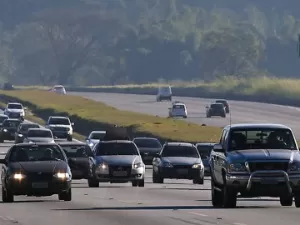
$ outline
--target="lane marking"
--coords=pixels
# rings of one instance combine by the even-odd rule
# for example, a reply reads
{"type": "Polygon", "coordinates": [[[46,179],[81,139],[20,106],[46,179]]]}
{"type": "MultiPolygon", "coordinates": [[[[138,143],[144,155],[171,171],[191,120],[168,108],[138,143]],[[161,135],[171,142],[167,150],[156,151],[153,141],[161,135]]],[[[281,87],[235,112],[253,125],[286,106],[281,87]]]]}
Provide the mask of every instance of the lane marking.
{"type": "MultiPolygon", "coordinates": [[[[187,212],[190,214],[197,215],[198,216],[207,217],[208,215],[195,212],[187,212]]],[[[242,225],[240,224],[235,224],[238,225],[242,225]]]]}
{"type": "Polygon", "coordinates": [[[235,225],[245,225],[247,224],[241,223],[232,223],[235,225]]]}

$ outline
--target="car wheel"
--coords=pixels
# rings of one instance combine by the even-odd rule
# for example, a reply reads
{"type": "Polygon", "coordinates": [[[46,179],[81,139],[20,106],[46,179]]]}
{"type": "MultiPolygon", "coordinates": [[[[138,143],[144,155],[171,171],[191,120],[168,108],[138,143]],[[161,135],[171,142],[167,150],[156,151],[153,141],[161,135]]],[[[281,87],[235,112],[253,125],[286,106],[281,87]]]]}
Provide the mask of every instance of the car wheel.
{"type": "Polygon", "coordinates": [[[193,179],[193,184],[202,184],[200,185],[204,184],[204,179],[202,178],[195,178],[197,179],[193,179]]]}
{"type": "Polygon", "coordinates": [[[281,196],[280,198],[280,202],[281,206],[292,206],[293,204],[293,196],[281,196]]]}
{"type": "Polygon", "coordinates": [[[222,192],[219,191],[215,189],[215,186],[213,178],[211,178],[211,199],[213,207],[221,207],[223,202],[223,199],[222,192]]]}
{"type": "Polygon", "coordinates": [[[225,184],[222,191],[223,195],[223,207],[226,208],[235,208],[237,203],[237,193],[236,191],[232,189],[227,186],[226,187],[226,182],[225,184]]]}
{"type": "Polygon", "coordinates": [[[144,178],[143,180],[138,181],[138,187],[144,187],[145,186],[144,182],[144,178]]]}
{"type": "Polygon", "coordinates": [[[299,208],[300,206],[300,193],[295,193],[294,200],[296,209],[297,208],[299,208]]]}
{"type": "Polygon", "coordinates": [[[67,139],[67,141],[72,141],[72,136],[68,136],[67,139]]]}
{"type": "Polygon", "coordinates": [[[96,187],[94,188],[99,187],[99,181],[98,181],[94,179],[88,179],[88,186],[92,188],[94,187],[96,187]]]}
{"type": "Polygon", "coordinates": [[[160,177],[157,173],[153,172],[155,171],[153,169],[152,178],[153,183],[163,183],[164,181],[164,179],[160,177]]]}
{"type": "Polygon", "coordinates": [[[137,187],[138,186],[138,182],[136,181],[132,181],[132,185],[133,187],[137,187]]]}
{"type": "Polygon", "coordinates": [[[0,143],[4,143],[4,140],[2,139],[0,139],[0,143]]]}
{"type": "Polygon", "coordinates": [[[2,186],[2,201],[6,203],[14,202],[14,196],[9,190],[5,190],[2,186]]]}
{"type": "Polygon", "coordinates": [[[186,119],[187,117],[188,116],[184,116],[182,117],[186,119]]]}
{"type": "Polygon", "coordinates": [[[71,188],[66,192],[62,192],[58,194],[59,201],[60,200],[67,201],[71,201],[72,199],[72,193],[71,188]]]}

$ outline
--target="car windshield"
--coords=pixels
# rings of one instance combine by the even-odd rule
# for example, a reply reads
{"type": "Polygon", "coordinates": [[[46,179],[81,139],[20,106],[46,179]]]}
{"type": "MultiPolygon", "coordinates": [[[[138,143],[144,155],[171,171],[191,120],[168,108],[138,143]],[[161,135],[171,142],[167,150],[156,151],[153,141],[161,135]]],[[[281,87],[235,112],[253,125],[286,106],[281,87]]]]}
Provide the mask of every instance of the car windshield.
{"type": "Polygon", "coordinates": [[[28,131],[28,129],[33,128],[39,128],[39,125],[37,124],[27,124],[25,125],[26,124],[22,125],[20,130],[23,132],[28,131]]]}
{"type": "Polygon", "coordinates": [[[213,145],[199,145],[198,144],[197,149],[202,159],[206,159],[210,157],[210,154],[213,148],[213,145]]]}
{"type": "Polygon", "coordinates": [[[216,100],[216,103],[220,103],[224,105],[227,105],[227,102],[224,100],[216,100]]]}
{"type": "Polygon", "coordinates": [[[66,125],[70,125],[69,119],[65,118],[52,118],[49,120],[49,124],[66,125]]]}
{"type": "Polygon", "coordinates": [[[0,116],[0,123],[4,123],[2,122],[4,121],[9,117],[4,116],[0,116]]]}
{"type": "Polygon", "coordinates": [[[64,91],[66,89],[63,87],[55,87],[53,88],[57,91],[64,91]]]}
{"type": "Polygon", "coordinates": [[[22,109],[23,108],[21,104],[16,104],[10,103],[12,104],[8,104],[7,108],[12,109],[22,109]]]}
{"type": "Polygon", "coordinates": [[[185,108],[184,105],[180,104],[181,105],[177,104],[179,105],[173,105],[173,109],[184,109],[185,108]]]}
{"type": "Polygon", "coordinates": [[[264,129],[255,128],[251,129],[233,129],[229,135],[229,149],[232,151],[237,150],[260,149],[282,149],[297,150],[297,146],[291,130],[287,129],[275,128],[268,128],[264,129]]]}
{"type": "Polygon", "coordinates": [[[53,137],[51,131],[45,130],[29,130],[27,136],[30,137],[46,138],[51,138],[53,137]]]}
{"type": "Polygon", "coordinates": [[[107,132],[95,132],[90,134],[90,139],[97,139],[98,140],[104,138],[104,137],[106,133],[107,132]]]}
{"type": "Polygon", "coordinates": [[[60,145],[62,149],[63,149],[69,159],[71,157],[74,158],[87,157],[92,155],[92,152],[88,145],[80,144],[78,145],[60,145]]]}
{"type": "Polygon", "coordinates": [[[98,156],[111,155],[139,155],[139,153],[136,147],[133,143],[118,143],[112,142],[114,143],[100,143],[97,147],[97,151],[96,155],[98,156]]]}
{"type": "Polygon", "coordinates": [[[164,157],[188,157],[199,158],[199,154],[196,148],[195,147],[187,146],[165,146],[162,152],[161,156],[164,157]]]}
{"type": "Polygon", "coordinates": [[[14,120],[5,120],[3,123],[3,127],[12,127],[17,128],[21,122],[22,121],[14,120]]]}
{"type": "Polygon", "coordinates": [[[14,146],[12,150],[11,149],[10,161],[13,162],[19,162],[38,161],[52,161],[65,160],[64,156],[60,148],[56,145],[44,145],[40,146],[36,145],[30,145],[26,146],[14,146]]]}
{"type": "Polygon", "coordinates": [[[140,148],[160,148],[162,147],[160,143],[157,139],[151,138],[136,138],[138,139],[134,139],[134,143],[140,148]]]}
{"type": "Polygon", "coordinates": [[[223,107],[223,105],[221,104],[211,104],[211,108],[214,109],[222,109],[223,107]]]}

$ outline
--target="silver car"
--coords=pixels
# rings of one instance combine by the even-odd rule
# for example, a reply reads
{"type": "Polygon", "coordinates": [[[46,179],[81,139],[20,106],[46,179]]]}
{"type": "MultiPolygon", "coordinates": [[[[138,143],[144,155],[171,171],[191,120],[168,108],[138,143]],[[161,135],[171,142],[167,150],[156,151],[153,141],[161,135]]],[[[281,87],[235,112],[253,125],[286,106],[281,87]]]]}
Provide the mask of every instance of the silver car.
{"type": "Polygon", "coordinates": [[[55,143],[53,135],[51,130],[50,129],[42,128],[30,128],[23,142],[26,143],[35,143],[39,142],[48,143],[55,143]]]}
{"type": "Polygon", "coordinates": [[[145,164],[143,162],[141,156],[137,147],[134,142],[126,140],[114,140],[112,141],[102,141],[98,143],[95,147],[95,155],[96,165],[94,169],[94,177],[88,180],[89,184],[89,187],[99,187],[99,182],[122,183],[132,182],[132,186],[144,187],[145,164]]]}

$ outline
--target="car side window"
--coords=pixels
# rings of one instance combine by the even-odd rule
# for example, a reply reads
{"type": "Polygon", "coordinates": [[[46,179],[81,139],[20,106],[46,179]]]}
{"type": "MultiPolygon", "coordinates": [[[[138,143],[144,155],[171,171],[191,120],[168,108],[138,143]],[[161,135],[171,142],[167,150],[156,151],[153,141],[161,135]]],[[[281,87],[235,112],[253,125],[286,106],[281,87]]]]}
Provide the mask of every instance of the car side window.
{"type": "Polygon", "coordinates": [[[222,142],[224,138],[226,131],[227,130],[223,129],[219,142],[219,144],[222,144],[222,142]]]}
{"type": "Polygon", "coordinates": [[[225,146],[226,141],[225,141],[227,137],[228,131],[229,130],[225,129],[224,130],[222,134],[221,141],[220,139],[220,143],[224,148],[225,146]]]}

